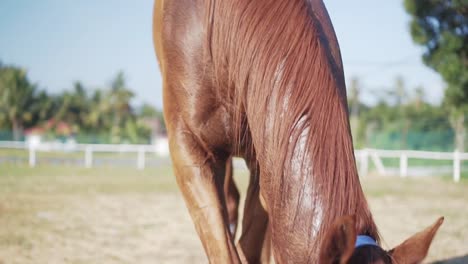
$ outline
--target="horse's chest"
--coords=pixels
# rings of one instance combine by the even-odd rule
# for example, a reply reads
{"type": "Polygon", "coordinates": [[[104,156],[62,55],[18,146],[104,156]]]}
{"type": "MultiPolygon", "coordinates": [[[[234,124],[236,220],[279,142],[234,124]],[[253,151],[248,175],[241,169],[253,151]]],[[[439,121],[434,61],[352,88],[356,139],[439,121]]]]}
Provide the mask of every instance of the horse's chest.
{"type": "Polygon", "coordinates": [[[232,119],[225,108],[220,106],[206,113],[198,120],[196,125],[197,129],[196,133],[198,134],[200,138],[204,141],[207,146],[216,151],[227,152],[231,152],[232,146],[232,140],[233,128],[232,119]]]}

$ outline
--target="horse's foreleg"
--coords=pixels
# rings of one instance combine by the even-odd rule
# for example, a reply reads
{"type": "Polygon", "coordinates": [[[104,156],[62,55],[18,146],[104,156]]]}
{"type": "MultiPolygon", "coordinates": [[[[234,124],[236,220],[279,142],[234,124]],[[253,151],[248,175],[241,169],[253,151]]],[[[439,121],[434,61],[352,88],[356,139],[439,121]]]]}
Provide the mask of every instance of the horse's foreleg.
{"type": "Polygon", "coordinates": [[[226,161],[215,161],[206,150],[198,141],[195,136],[183,128],[173,130],[173,134],[170,137],[170,147],[176,178],[181,191],[184,197],[187,206],[210,263],[239,263],[239,259],[227,222],[227,213],[223,193],[223,186],[226,161]]]}
{"type": "Polygon", "coordinates": [[[240,195],[233,178],[233,170],[232,157],[227,160],[225,174],[224,188],[225,198],[228,212],[228,216],[229,226],[232,236],[234,237],[237,229],[238,223],[238,210],[240,195]]]}
{"type": "Polygon", "coordinates": [[[242,233],[238,244],[239,252],[242,262],[247,263],[270,263],[270,243],[267,236],[268,222],[268,215],[261,203],[260,200],[259,174],[257,170],[251,170],[251,173],[249,185],[245,202],[242,226],[242,233]]]}

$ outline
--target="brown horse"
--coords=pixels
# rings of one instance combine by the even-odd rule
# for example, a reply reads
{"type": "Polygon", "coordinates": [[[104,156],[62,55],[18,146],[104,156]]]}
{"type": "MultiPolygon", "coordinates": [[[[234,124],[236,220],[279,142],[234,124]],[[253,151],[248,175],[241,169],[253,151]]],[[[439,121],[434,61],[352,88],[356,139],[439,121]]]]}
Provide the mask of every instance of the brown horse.
{"type": "Polygon", "coordinates": [[[255,263],[268,258],[270,245],[276,263],[418,263],[425,257],[431,242],[443,219],[388,252],[378,246],[380,238],[359,182],[355,162],[349,125],[345,84],[340,52],[335,34],[322,0],[290,0],[284,1],[262,0],[157,0],[155,5],[154,28],[154,43],[164,83],[164,111],[175,175],[208,258],[211,263],[255,263]],[[239,243],[235,245],[231,230],[236,230],[238,194],[232,179],[231,156],[239,156],[245,159],[251,173],[239,243]],[[362,236],[369,242],[356,246],[362,236]]]}

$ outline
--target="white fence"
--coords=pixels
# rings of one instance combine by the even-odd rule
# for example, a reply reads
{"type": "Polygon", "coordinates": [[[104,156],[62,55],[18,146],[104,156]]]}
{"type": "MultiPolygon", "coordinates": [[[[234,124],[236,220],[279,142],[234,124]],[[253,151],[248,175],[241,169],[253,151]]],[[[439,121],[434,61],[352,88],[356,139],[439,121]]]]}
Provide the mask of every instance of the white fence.
{"type": "MultiPolygon", "coordinates": [[[[16,142],[0,141],[0,149],[19,149],[28,151],[28,162],[31,167],[37,166],[37,152],[83,152],[82,158],[85,167],[90,168],[94,166],[94,153],[135,153],[135,164],[138,169],[144,169],[146,165],[146,154],[153,154],[157,157],[167,157],[167,141],[164,140],[154,145],[133,145],[121,144],[117,145],[101,144],[77,144],[55,143],[45,143],[34,145],[29,145],[24,142],[16,142]]],[[[409,177],[409,170],[408,159],[414,159],[443,160],[452,161],[452,168],[450,168],[455,182],[460,181],[462,167],[461,165],[463,160],[468,160],[468,153],[452,152],[433,152],[405,150],[389,150],[364,149],[355,151],[356,159],[359,165],[359,172],[361,176],[365,176],[369,173],[371,160],[379,175],[391,175],[398,174],[402,177],[409,177]],[[399,170],[396,174],[391,168],[385,167],[382,158],[395,158],[399,159],[399,170]]],[[[236,161],[235,163],[236,167],[245,167],[244,162],[236,161]]]]}
{"type": "Polygon", "coordinates": [[[456,183],[460,181],[462,167],[461,165],[463,160],[468,160],[468,153],[462,153],[457,151],[453,152],[431,152],[425,151],[403,150],[387,150],[367,149],[357,150],[355,152],[356,159],[359,164],[360,175],[365,176],[369,171],[369,159],[372,161],[379,175],[386,175],[393,174],[383,165],[382,158],[399,158],[399,173],[400,177],[408,177],[408,160],[411,159],[444,160],[452,161],[452,167],[453,179],[456,183]]]}
{"type": "Polygon", "coordinates": [[[162,145],[167,144],[167,140],[162,140],[153,145],[108,144],[80,144],[55,142],[36,144],[27,144],[26,142],[4,141],[0,141],[0,149],[18,149],[28,151],[28,160],[29,166],[34,167],[37,165],[37,157],[38,153],[45,152],[74,153],[83,153],[83,162],[85,167],[89,168],[93,167],[94,161],[94,153],[116,153],[120,154],[127,153],[135,153],[135,164],[138,169],[144,169],[146,164],[146,154],[152,154],[156,157],[167,157],[168,153],[167,148],[162,145]]]}

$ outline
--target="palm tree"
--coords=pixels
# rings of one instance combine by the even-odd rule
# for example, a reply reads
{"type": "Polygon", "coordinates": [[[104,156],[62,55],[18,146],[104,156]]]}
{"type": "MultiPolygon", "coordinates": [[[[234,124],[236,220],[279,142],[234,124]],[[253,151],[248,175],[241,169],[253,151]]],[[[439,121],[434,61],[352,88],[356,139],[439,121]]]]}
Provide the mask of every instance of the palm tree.
{"type": "Polygon", "coordinates": [[[132,92],[127,88],[125,78],[123,72],[119,72],[115,78],[111,83],[111,87],[109,95],[111,113],[113,122],[111,130],[111,135],[114,141],[120,141],[122,134],[121,130],[126,126],[125,123],[129,121],[133,118],[132,110],[130,105],[130,101],[134,96],[133,92],[132,92]]]}
{"type": "Polygon", "coordinates": [[[30,108],[33,114],[33,118],[29,124],[30,126],[34,126],[39,124],[44,121],[50,119],[54,114],[57,107],[53,99],[46,91],[42,90],[36,95],[32,104],[30,108]]]}
{"type": "Polygon", "coordinates": [[[88,114],[86,119],[86,123],[89,130],[96,132],[99,128],[106,129],[105,122],[106,116],[109,112],[109,108],[108,101],[104,99],[106,98],[101,90],[96,90],[90,98],[90,104],[88,114]]]}
{"type": "Polygon", "coordinates": [[[91,103],[85,88],[82,83],[77,81],[73,85],[73,90],[70,92],[66,91],[60,95],[55,98],[57,109],[54,119],[57,121],[64,121],[74,126],[74,130],[78,130],[83,128],[87,128],[90,109],[91,103]]]}
{"type": "Polygon", "coordinates": [[[26,71],[17,67],[0,65],[0,112],[6,113],[3,116],[10,125],[13,132],[13,136],[14,140],[19,140],[21,133],[24,128],[24,123],[32,120],[31,106],[33,103],[36,90],[36,86],[30,83],[26,75],[26,71]]]}
{"type": "Polygon", "coordinates": [[[91,105],[85,88],[80,81],[74,82],[74,89],[71,98],[70,113],[75,126],[77,126],[81,129],[86,127],[88,115],[89,115],[91,105]]]}

